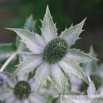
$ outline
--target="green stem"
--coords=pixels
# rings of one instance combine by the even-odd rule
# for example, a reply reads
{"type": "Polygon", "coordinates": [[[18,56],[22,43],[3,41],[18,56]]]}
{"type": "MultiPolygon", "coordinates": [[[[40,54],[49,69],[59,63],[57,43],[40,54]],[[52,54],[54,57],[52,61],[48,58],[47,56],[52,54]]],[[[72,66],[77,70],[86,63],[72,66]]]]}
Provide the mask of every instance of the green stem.
{"type": "Polygon", "coordinates": [[[1,73],[7,66],[16,55],[18,53],[14,52],[7,60],[3,65],[0,70],[1,73]]]}
{"type": "Polygon", "coordinates": [[[3,65],[0,70],[1,73],[7,66],[16,55],[29,55],[34,53],[30,52],[24,52],[20,51],[18,52],[14,52],[7,60],[3,65]]]}

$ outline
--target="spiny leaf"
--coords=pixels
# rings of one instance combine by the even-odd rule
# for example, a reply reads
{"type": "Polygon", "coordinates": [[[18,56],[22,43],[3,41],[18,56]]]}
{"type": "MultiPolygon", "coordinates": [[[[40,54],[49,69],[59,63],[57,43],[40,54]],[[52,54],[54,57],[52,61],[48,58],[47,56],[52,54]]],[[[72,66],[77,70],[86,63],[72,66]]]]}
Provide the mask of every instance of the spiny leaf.
{"type": "Polygon", "coordinates": [[[87,90],[87,93],[91,100],[92,99],[94,98],[92,97],[95,93],[96,88],[95,87],[94,83],[92,82],[90,77],[88,75],[89,85],[89,86],[87,90]]]}
{"type": "Polygon", "coordinates": [[[68,58],[69,58],[74,60],[80,63],[83,63],[88,62],[92,60],[95,60],[96,62],[97,59],[93,57],[88,54],[84,53],[83,52],[76,49],[69,49],[68,56],[67,54],[68,58]]]}
{"type": "Polygon", "coordinates": [[[90,46],[89,55],[91,55],[94,59],[93,60],[88,62],[87,64],[83,64],[82,67],[85,68],[85,72],[89,74],[92,72],[98,72],[99,71],[99,67],[101,66],[97,65],[98,58],[97,60],[96,57],[97,57],[94,51],[92,46],[90,46]]]}
{"type": "Polygon", "coordinates": [[[28,31],[30,30],[24,29],[26,30],[22,29],[12,28],[7,28],[15,32],[21,37],[22,41],[23,42],[24,42],[31,51],[36,54],[40,54],[43,50],[42,50],[44,46],[44,42],[42,38],[42,37],[37,34],[33,32],[28,31]]]}
{"type": "Polygon", "coordinates": [[[27,56],[18,66],[18,67],[12,76],[11,79],[18,75],[28,73],[33,71],[42,63],[42,59],[41,56],[32,54],[32,55],[27,56]]]}
{"type": "Polygon", "coordinates": [[[79,40],[79,36],[82,31],[83,31],[82,28],[86,19],[85,18],[82,22],[74,26],[72,26],[68,29],[67,29],[61,33],[60,37],[65,39],[68,43],[68,45],[69,47],[75,43],[78,38],[79,40]]]}
{"type": "Polygon", "coordinates": [[[66,57],[65,59],[61,61],[58,63],[59,65],[65,72],[66,73],[70,74],[71,73],[78,76],[78,77],[82,79],[88,84],[88,82],[87,78],[84,73],[82,69],[75,61],[67,59],[66,57]]]}
{"type": "Polygon", "coordinates": [[[33,18],[31,14],[28,19],[27,19],[25,24],[24,27],[26,27],[29,31],[33,31],[35,26],[35,20],[34,22],[33,18]]]}
{"type": "MultiPolygon", "coordinates": [[[[35,26],[35,20],[34,22],[33,18],[31,14],[30,17],[27,19],[25,25],[23,26],[29,30],[29,31],[33,31],[35,26]]],[[[21,39],[17,34],[16,40],[16,44],[19,52],[20,51],[28,51],[28,49],[24,43],[20,41],[22,40],[21,39]]]]}
{"type": "Polygon", "coordinates": [[[57,88],[58,90],[61,94],[65,94],[67,91],[67,79],[60,68],[56,63],[55,65],[51,65],[51,76],[50,74],[51,79],[57,88]]]}
{"type": "Polygon", "coordinates": [[[46,42],[46,44],[51,40],[57,37],[57,30],[55,24],[54,24],[48,7],[47,5],[46,13],[42,22],[42,26],[41,30],[42,34],[43,37],[45,42],[46,42]]]}
{"type": "Polygon", "coordinates": [[[41,64],[37,69],[35,77],[35,89],[36,95],[42,87],[46,82],[50,74],[50,67],[48,63],[45,62],[41,64]]]}
{"type": "Polygon", "coordinates": [[[23,42],[21,42],[21,38],[17,35],[16,40],[17,51],[29,51],[29,50],[23,42]]]}
{"type": "MultiPolygon", "coordinates": [[[[91,70],[96,71],[98,67],[97,62],[99,61],[93,60],[90,62],[89,62],[88,66],[90,63],[91,68],[90,66],[91,70]]],[[[92,46],[90,46],[89,54],[95,58],[98,56],[94,53],[96,52],[94,51],[92,46]]]]}

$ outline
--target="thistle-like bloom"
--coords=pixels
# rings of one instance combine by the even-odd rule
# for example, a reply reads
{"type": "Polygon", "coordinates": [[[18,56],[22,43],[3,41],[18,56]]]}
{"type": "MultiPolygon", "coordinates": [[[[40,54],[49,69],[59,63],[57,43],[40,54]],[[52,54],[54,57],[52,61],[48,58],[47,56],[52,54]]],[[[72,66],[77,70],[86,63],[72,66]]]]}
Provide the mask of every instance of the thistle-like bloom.
{"type": "Polygon", "coordinates": [[[36,96],[34,90],[35,92],[34,87],[34,82],[35,84],[34,79],[35,78],[33,78],[29,80],[28,79],[28,75],[26,74],[22,75],[19,75],[18,78],[18,82],[16,79],[12,79],[14,80],[7,83],[8,87],[0,92],[0,100],[3,100],[1,101],[5,100],[6,102],[7,103],[46,103],[46,102],[42,97],[38,95],[39,96],[36,96]]]}
{"type": "Polygon", "coordinates": [[[3,72],[0,72],[0,92],[7,87],[7,83],[10,76],[8,78],[8,74],[3,72]]]}
{"type": "Polygon", "coordinates": [[[75,26],[72,26],[64,31],[59,35],[57,34],[57,30],[55,24],[54,24],[50,13],[48,7],[47,8],[46,13],[42,22],[41,35],[41,36],[36,33],[30,31],[26,29],[17,29],[15,28],[9,29],[14,31],[20,36],[22,40],[33,53],[34,54],[30,55],[26,58],[19,64],[17,69],[13,75],[12,74],[12,78],[20,74],[28,73],[34,71],[36,68],[35,82],[36,92],[37,94],[40,89],[46,82],[48,78],[49,77],[50,77],[52,81],[58,89],[62,94],[66,92],[66,87],[68,83],[67,82],[66,73],[72,73],[83,79],[84,81],[88,83],[88,81],[82,69],[79,65],[79,63],[82,63],[87,62],[93,59],[91,56],[80,51],[75,49],[70,49],[71,45],[73,45],[77,39],[78,39],[81,32],[83,31],[82,28],[85,21],[85,19],[79,24],[75,26]]]}

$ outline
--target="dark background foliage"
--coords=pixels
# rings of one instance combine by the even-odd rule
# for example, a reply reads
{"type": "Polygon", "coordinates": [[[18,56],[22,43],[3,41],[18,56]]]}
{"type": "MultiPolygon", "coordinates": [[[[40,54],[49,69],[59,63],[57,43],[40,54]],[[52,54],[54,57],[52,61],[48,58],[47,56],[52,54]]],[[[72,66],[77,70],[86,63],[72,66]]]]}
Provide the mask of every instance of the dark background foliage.
{"type": "Polygon", "coordinates": [[[53,21],[56,23],[58,30],[58,34],[60,34],[65,28],[66,27],[68,28],[73,22],[73,26],[74,25],[80,22],[86,17],[87,17],[84,27],[85,31],[79,36],[83,39],[78,40],[74,46],[73,46],[86,52],[90,51],[89,50],[90,45],[93,45],[95,51],[98,55],[98,57],[102,62],[103,60],[103,0],[0,0],[0,43],[6,43],[15,42],[15,38],[16,34],[12,32],[5,29],[3,28],[7,27],[11,27],[13,28],[18,27],[16,28],[23,27],[23,26],[27,17],[28,17],[32,14],[35,21],[36,21],[36,25],[35,30],[36,32],[40,33],[40,31],[39,27],[41,27],[41,24],[39,19],[43,19],[44,13],[45,15],[46,6],[49,5],[50,10],[53,17],[53,21]]]}

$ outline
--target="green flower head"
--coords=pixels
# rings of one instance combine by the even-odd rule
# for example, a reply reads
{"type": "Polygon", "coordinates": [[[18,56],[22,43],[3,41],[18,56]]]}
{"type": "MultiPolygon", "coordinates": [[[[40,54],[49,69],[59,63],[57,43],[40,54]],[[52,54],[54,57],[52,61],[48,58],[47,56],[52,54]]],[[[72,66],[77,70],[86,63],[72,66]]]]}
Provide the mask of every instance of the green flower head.
{"type": "Polygon", "coordinates": [[[80,51],[75,49],[70,49],[71,45],[73,45],[79,37],[80,33],[83,31],[82,28],[84,24],[85,20],[85,19],[80,23],[74,26],[71,25],[70,28],[66,29],[58,36],[56,27],[54,23],[53,22],[48,6],[47,7],[46,12],[43,21],[41,21],[42,25],[41,32],[41,36],[36,33],[32,32],[31,32],[25,28],[26,29],[21,29],[13,28],[9,29],[15,32],[20,36],[22,40],[33,53],[25,58],[18,66],[17,70],[15,72],[12,76],[12,78],[20,74],[28,73],[34,71],[36,68],[35,83],[35,89],[37,94],[38,92],[42,86],[46,83],[47,79],[50,77],[51,80],[55,85],[60,93],[64,94],[67,90],[66,89],[68,83],[67,82],[67,78],[65,74],[70,73],[76,75],[81,78],[87,83],[88,83],[87,77],[85,75],[82,69],[79,65],[79,63],[84,63],[89,61],[93,59],[91,56],[80,51]]]}
{"type": "Polygon", "coordinates": [[[33,78],[31,78],[28,80],[29,77],[28,74],[22,74],[24,75],[19,75],[17,80],[17,78],[15,78],[8,82],[8,84],[7,88],[3,89],[5,90],[0,91],[0,100],[5,101],[5,103],[47,103],[45,99],[43,99],[40,95],[36,96],[35,91],[34,85],[35,79],[33,78]]]}

